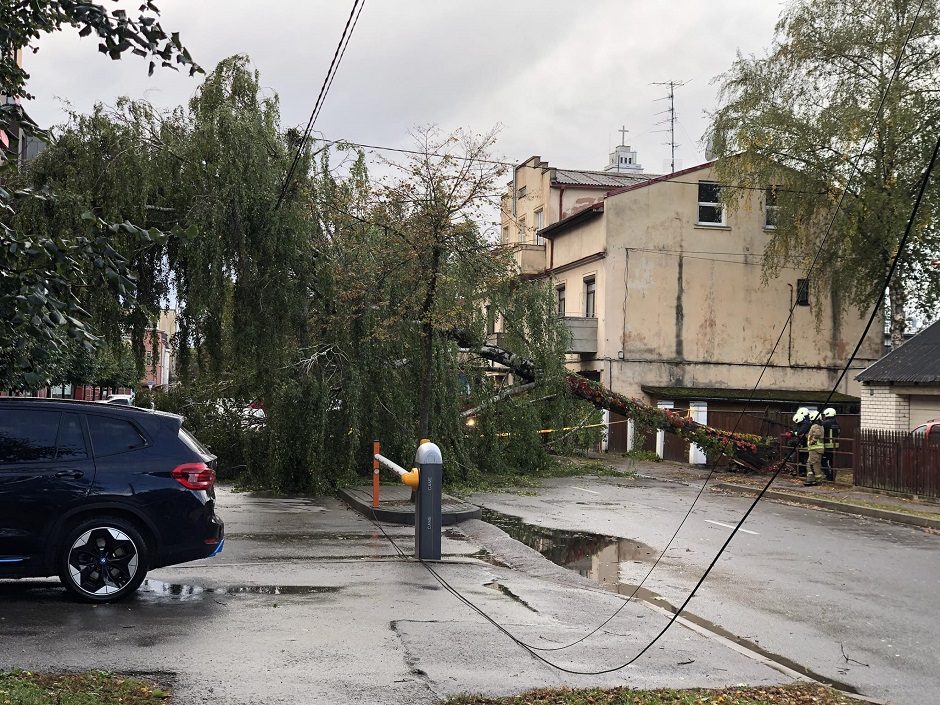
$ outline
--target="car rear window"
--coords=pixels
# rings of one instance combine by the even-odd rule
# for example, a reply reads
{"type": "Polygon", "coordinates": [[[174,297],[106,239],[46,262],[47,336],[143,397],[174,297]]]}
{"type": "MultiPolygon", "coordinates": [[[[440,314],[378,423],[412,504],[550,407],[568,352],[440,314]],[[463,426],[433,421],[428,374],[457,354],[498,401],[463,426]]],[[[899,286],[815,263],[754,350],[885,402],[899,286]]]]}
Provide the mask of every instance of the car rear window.
{"type": "Polygon", "coordinates": [[[93,415],[88,415],[88,424],[95,456],[99,457],[117,454],[141,448],[146,445],[146,440],[134,424],[126,420],[112,417],[93,415]]]}
{"type": "Polygon", "coordinates": [[[179,433],[179,438],[189,449],[205,457],[214,457],[212,453],[206,448],[190,433],[186,429],[181,427],[179,433]]]}
{"type": "Polygon", "coordinates": [[[56,455],[56,440],[61,412],[29,409],[6,409],[0,409],[0,464],[9,464],[27,462],[40,462],[54,460],[56,455]]]}

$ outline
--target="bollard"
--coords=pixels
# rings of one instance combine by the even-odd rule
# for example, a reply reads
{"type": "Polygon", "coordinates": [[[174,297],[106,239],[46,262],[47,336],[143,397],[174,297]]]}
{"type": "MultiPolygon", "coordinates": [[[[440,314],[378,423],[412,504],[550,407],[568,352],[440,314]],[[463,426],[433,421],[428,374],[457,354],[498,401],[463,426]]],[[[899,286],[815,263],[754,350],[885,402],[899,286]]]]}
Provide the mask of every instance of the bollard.
{"type": "Polygon", "coordinates": [[[415,458],[419,479],[415,512],[415,556],[421,560],[441,560],[441,540],[442,518],[441,510],[442,496],[442,455],[438,446],[422,438],[422,443],[417,450],[415,458]]]}

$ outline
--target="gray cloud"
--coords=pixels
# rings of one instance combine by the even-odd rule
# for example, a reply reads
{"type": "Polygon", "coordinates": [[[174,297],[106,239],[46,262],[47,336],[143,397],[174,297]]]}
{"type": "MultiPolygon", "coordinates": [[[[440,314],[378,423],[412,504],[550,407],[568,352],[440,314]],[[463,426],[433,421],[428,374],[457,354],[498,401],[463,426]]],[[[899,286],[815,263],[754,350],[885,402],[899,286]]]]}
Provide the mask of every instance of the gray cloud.
{"type": "MultiPolygon", "coordinates": [[[[656,132],[665,88],[650,84],[671,79],[691,81],[677,92],[679,157],[686,167],[704,159],[698,141],[707,124],[703,112],[714,107],[716,90],[710,79],[730,66],[738,50],[758,53],[769,44],[780,3],[748,0],[673,0],[663,3],[616,0],[576,3],[547,0],[448,2],[440,0],[368,0],[317,127],[324,135],[389,146],[407,146],[410,127],[433,122],[448,130],[460,126],[484,130],[501,123],[500,152],[515,161],[537,153],[555,165],[600,169],[622,123],[630,130],[627,141],[638,148],[640,160],[649,172],[660,172],[668,155],[667,134],[656,132]]],[[[235,53],[249,54],[260,72],[263,85],[280,94],[284,126],[306,122],[352,2],[283,0],[260,3],[250,0],[166,0],[161,4],[163,27],[179,31],[195,59],[209,70],[218,60],[235,53]]],[[[87,110],[97,101],[109,103],[121,95],[147,99],[166,108],[187,101],[199,80],[160,69],[148,79],[145,62],[129,57],[116,63],[97,53],[94,39],[81,40],[71,32],[41,39],[39,53],[25,56],[35,99],[28,109],[43,124],[59,123],[65,117],[55,97],[66,97],[77,110],[87,110]]]]}

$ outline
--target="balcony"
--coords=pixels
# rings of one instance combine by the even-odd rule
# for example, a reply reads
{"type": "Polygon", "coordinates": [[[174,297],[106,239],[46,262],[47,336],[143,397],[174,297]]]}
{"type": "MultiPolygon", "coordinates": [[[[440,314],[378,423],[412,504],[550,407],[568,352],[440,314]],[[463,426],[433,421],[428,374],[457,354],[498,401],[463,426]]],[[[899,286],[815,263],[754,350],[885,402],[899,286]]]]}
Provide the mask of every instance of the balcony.
{"type": "Polygon", "coordinates": [[[583,354],[597,354],[598,318],[570,317],[565,316],[561,319],[569,329],[571,340],[567,352],[583,354]]]}
{"type": "Polygon", "coordinates": [[[523,243],[514,245],[514,257],[517,264],[522,275],[533,275],[540,274],[545,271],[546,265],[545,244],[523,243]]]}

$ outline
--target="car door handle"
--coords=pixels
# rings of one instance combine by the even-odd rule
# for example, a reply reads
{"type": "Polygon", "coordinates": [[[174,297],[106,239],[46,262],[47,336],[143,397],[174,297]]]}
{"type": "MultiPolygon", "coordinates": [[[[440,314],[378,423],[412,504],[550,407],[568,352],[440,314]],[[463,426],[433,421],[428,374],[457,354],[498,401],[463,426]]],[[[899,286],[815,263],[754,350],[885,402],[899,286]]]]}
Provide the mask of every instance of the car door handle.
{"type": "Polygon", "coordinates": [[[84,476],[84,472],[76,470],[77,471],[60,471],[53,475],[57,478],[64,478],[79,479],[84,476]]]}

